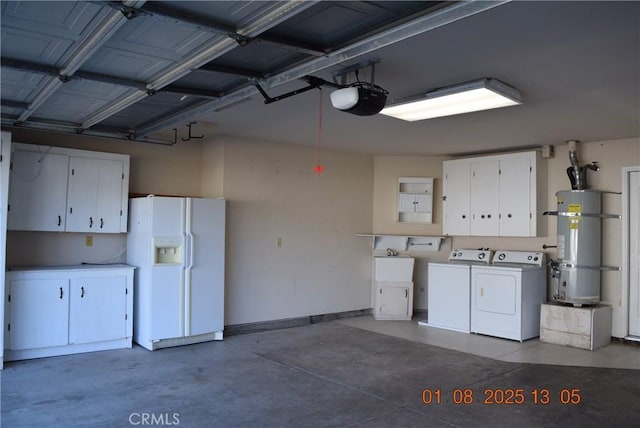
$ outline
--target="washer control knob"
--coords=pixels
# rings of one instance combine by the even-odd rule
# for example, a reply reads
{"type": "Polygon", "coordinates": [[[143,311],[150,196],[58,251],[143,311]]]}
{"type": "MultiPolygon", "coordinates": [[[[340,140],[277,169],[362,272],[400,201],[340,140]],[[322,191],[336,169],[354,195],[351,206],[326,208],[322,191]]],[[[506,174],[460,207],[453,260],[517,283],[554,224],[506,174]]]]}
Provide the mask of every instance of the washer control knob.
{"type": "Polygon", "coordinates": [[[503,260],[504,260],[506,256],[504,255],[506,254],[502,253],[500,255],[499,253],[498,259],[502,261],[503,260]]]}
{"type": "Polygon", "coordinates": [[[536,255],[533,259],[534,261],[538,261],[539,259],[538,255],[537,257],[536,255]]]}
{"type": "Polygon", "coordinates": [[[531,259],[532,261],[532,257],[533,258],[530,254],[527,259],[530,261],[531,259]]]}
{"type": "Polygon", "coordinates": [[[485,254],[486,253],[482,252],[478,254],[478,258],[481,260],[485,258],[485,254]]]}

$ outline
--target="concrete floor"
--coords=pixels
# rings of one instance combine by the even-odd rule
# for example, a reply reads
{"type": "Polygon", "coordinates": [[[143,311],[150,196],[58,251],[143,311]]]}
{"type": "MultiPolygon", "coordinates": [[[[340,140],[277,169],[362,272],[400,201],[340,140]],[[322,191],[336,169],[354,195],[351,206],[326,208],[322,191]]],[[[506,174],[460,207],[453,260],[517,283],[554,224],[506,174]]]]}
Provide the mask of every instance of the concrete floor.
{"type": "Polygon", "coordinates": [[[629,344],[613,343],[593,351],[562,346],[540,342],[537,338],[521,342],[496,338],[480,335],[463,333],[427,326],[418,325],[419,318],[414,318],[413,322],[395,321],[375,321],[372,316],[363,316],[339,320],[341,324],[428,344],[503,361],[592,367],[640,369],[640,342],[634,342],[629,344]]]}
{"type": "MultiPolygon", "coordinates": [[[[89,427],[167,426],[202,427],[436,427],[459,426],[591,427],[640,426],[640,370],[552,365],[502,361],[353,327],[349,323],[370,323],[368,317],[230,337],[220,341],[149,352],[140,347],[129,350],[118,350],[6,363],[2,375],[2,422],[4,427],[89,427]],[[423,404],[423,390],[440,391],[440,403],[423,404]],[[507,397],[522,404],[484,404],[491,394],[498,403],[507,397]]],[[[380,328],[402,324],[384,323],[380,328]]],[[[412,323],[403,323],[406,328],[412,328],[412,323]]]]}

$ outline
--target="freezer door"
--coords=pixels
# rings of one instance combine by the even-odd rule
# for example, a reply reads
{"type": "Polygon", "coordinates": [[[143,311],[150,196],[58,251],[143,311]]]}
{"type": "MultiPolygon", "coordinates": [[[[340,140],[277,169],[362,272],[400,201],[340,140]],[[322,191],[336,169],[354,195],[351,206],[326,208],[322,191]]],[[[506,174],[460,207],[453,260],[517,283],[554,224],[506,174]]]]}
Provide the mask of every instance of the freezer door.
{"type": "Polygon", "coordinates": [[[209,333],[223,330],[224,315],[225,219],[225,199],[187,199],[186,265],[185,310],[186,317],[185,332],[187,336],[209,333]]]}
{"type": "Polygon", "coordinates": [[[151,268],[151,289],[150,294],[152,313],[151,319],[150,334],[151,340],[157,340],[181,337],[184,335],[183,330],[183,297],[184,269],[180,266],[160,266],[156,265],[151,268]]]}
{"type": "Polygon", "coordinates": [[[152,208],[151,210],[152,220],[151,233],[153,237],[175,237],[184,235],[185,221],[185,204],[186,202],[184,198],[161,197],[151,197],[152,208]]]}

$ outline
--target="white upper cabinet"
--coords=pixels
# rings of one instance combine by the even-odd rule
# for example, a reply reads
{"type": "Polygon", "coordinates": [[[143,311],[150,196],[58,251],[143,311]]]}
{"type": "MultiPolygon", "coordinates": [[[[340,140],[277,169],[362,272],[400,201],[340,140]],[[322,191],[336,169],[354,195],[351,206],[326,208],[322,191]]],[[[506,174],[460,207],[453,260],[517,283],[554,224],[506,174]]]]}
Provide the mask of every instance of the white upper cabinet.
{"type": "Polygon", "coordinates": [[[65,231],[65,221],[67,186],[68,156],[49,152],[47,147],[39,146],[32,146],[27,150],[17,149],[18,144],[14,143],[11,165],[7,228],[11,230],[50,231],[65,231]]]}
{"type": "Polygon", "coordinates": [[[470,187],[471,183],[470,178],[470,163],[466,161],[445,161],[443,167],[443,205],[444,227],[443,233],[451,235],[460,235],[465,236],[470,234],[470,221],[471,217],[470,206],[470,187]]]}
{"type": "Polygon", "coordinates": [[[480,236],[496,236],[500,234],[499,221],[499,190],[500,186],[499,163],[498,159],[488,159],[471,163],[470,202],[471,213],[470,234],[480,236]]]}
{"type": "Polygon", "coordinates": [[[443,201],[444,221],[443,232],[448,235],[471,236],[538,236],[542,234],[542,215],[545,192],[544,184],[546,175],[540,154],[535,151],[448,161],[443,162],[444,181],[443,185],[444,193],[443,201]]]}
{"type": "Polygon", "coordinates": [[[31,145],[14,143],[10,184],[8,230],[56,231],[104,233],[126,233],[129,172],[129,155],[123,155],[62,148],[31,145]]]}
{"type": "Polygon", "coordinates": [[[433,197],[433,178],[427,177],[398,177],[398,222],[427,223],[432,223],[433,197]]]}
{"type": "Polygon", "coordinates": [[[67,225],[66,230],[72,232],[88,232],[117,233],[121,231],[122,198],[122,185],[124,178],[124,165],[122,161],[115,160],[79,157],[71,157],[70,162],[67,208],[67,225]]]}
{"type": "Polygon", "coordinates": [[[500,234],[504,236],[536,236],[536,196],[534,167],[536,159],[530,156],[519,156],[511,155],[508,159],[500,162],[500,191],[499,195],[500,217],[500,234]]]}

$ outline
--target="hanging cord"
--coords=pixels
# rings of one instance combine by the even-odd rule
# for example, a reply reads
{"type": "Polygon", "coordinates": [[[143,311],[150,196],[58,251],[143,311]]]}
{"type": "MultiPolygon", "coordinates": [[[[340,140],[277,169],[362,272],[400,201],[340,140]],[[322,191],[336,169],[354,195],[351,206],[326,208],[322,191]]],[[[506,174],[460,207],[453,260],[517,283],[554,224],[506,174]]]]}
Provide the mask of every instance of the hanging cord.
{"type": "Polygon", "coordinates": [[[319,109],[318,128],[318,132],[317,155],[317,164],[314,169],[318,175],[325,170],[321,163],[321,143],[322,137],[323,115],[323,93],[322,88],[319,88],[319,109]]]}

